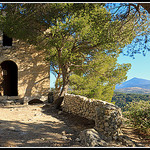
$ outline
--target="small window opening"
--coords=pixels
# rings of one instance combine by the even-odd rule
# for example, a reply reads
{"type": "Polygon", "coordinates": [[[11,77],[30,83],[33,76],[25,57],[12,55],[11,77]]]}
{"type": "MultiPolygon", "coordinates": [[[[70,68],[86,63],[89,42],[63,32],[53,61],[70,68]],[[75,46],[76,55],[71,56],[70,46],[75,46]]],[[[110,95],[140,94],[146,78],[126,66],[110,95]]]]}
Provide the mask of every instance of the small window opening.
{"type": "Polygon", "coordinates": [[[12,38],[8,37],[4,32],[3,34],[3,46],[12,46],[12,38]]]}

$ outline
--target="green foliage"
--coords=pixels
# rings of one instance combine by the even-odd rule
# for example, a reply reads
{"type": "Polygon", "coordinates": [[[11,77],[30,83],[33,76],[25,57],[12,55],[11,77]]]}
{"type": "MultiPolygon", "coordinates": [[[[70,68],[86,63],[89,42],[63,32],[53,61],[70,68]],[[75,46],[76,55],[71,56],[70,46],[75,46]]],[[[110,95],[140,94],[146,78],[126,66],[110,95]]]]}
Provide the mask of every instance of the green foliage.
{"type": "Polygon", "coordinates": [[[115,20],[119,20],[124,24],[132,22],[136,27],[136,38],[132,41],[133,42],[125,47],[127,48],[122,49],[122,51],[124,54],[125,55],[135,58],[135,54],[142,54],[145,56],[148,50],[149,52],[150,50],[150,46],[149,48],[150,42],[150,36],[149,38],[150,32],[150,27],[149,29],[150,21],[150,14],[142,7],[140,6],[143,4],[135,3],[106,3],[105,8],[106,6],[108,10],[111,11],[112,19],[115,20]]]}
{"type": "Polygon", "coordinates": [[[26,3],[21,4],[17,3],[18,4],[3,4],[4,8],[2,10],[6,11],[7,15],[2,19],[0,27],[10,36],[23,40],[32,44],[36,45],[39,50],[46,50],[46,56],[45,60],[50,61],[51,67],[54,73],[57,74],[57,81],[56,85],[62,85],[62,90],[66,89],[69,82],[69,77],[73,74],[81,80],[80,87],[82,93],[91,97],[110,100],[116,83],[122,82],[125,78],[126,72],[130,68],[129,64],[120,65],[116,63],[118,55],[123,47],[127,44],[130,44],[136,35],[136,27],[132,15],[129,15],[129,19],[127,23],[125,23],[118,19],[114,20],[111,17],[111,13],[104,8],[104,4],[96,3],[92,4],[84,3],[75,4],[71,3],[26,4],[26,3]]]}
{"type": "MultiPolygon", "coordinates": [[[[120,82],[124,80],[126,72],[129,68],[129,64],[124,64],[122,65],[116,64],[117,58],[121,47],[124,47],[127,42],[129,37],[126,36],[130,28],[125,28],[121,30],[121,32],[118,31],[119,27],[117,26],[121,26],[121,23],[117,21],[111,22],[111,16],[109,12],[105,8],[100,5],[93,5],[94,7],[89,11],[88,6],[86,9],[66,15],[62,21],[58,16],[55,20],[56,20],[55,25],[49,27],[47,31],[43,35],[38,37],[38,46],[42,48],[43,46],[47,51],[47,60],[51,61],[54,68],[59,68],[59,72],[61,73],[63,79],[63,83],[68,82],[64,80],[67,75],[76,74],[75,78],[82,75],[90,83],[89,85],[83,84],[86,89],[82,90],[82,85],[80,85],[82,93],[83,91],[87,91],[89,97],[95,97],[100,98],[99,95],[104,95],[103,98],[108,98],[109,93],[112,97],[114,86],[115,84],[120,82]],[[89,91],[91,84],[94,80],[92,90],[89,91]],[[124,42],[120,42],[121,38],[124,38],[124,42]],[[122,35],[120,39],[121,33],[122,35]]],[[[56,69],[52,70],[56,72],[56,69]]],[[[134,32],[131,33],[134,34],[134,32]]],[[[110,95],[109,98],[110,101],[110,95]]]]}
{"type": "Polygon", "coordinates": [[[114,103],[121,108],[124,116],[125,117],[129,119],[129,121],[128,123],[139,130],[140,132],[144,132],[145,133],[150,134],[150,100],[150,95],[144,94],[146,95],[140,94],[127,94],[123,93],[115,92],[113,98],[112,97],[112,102],[116,102],[114,103]]]}
{"type": "Polygon", "coordinates": [[[139,102],[140,100],[145,101],[150,101],[150,95],[144,94],[146,95],[142,94],[128,94],[124,93],[114,92],[113,96],[111,101],[114,102],[116,102],[114,103],[123,110],[121,111],[125,111],[126,109],[126,107],[125,109],[126,105],[130,103],[131,102],[139,102]]]}
{"type": "MultiPolygon", "coordinates": [[[[0,5],[0,29],[4,31],[8,36],[22,40],[30,43],[31,44],[37,44],[37,37],[41,35],[45,30],[51,26],[54,26],[56,23],[57,18],[63,22],[68,14],[70,15],[76,12],[77,14],[81,10],[87,9],[90,11],[94,6],[93,4],[75,3],[33,3],[4,3],[0,5]],[[7,15],[3,16],[3,12],[7,13],[5,14],[7,15]]],[[[105,4],[101,4],[99,5],[103,5],[105,4]]]]}
{"type": "Polygon", "coordinates": [[[137,102],[130,102],[126,107],[127,111],[124,112],[124,115],[129,119],[131,124],[137,129],[141,132],[143,132],[149,134],[150,134],[150,133],[148,133],[150,128],[150,102],[148,101],[141,101],[137,102]]]}
{"type": "Polygon", "coordinates": [[[80,74],[77,73],[70,76],[70,86],[71,90],[70,93],[78,94],[83,95],[90,98],[94,98],[104,100],[110,102],[112,98],[114,89],[116,84],[121,82],[126,79],[126,73],[130,68],[130,64],[125,64],[121,65],[116,63],[116,58],[118,57],[114,57],[114,56],[101,53],[97,53],[95,57],[89,62],[88,67],[84,73],[80,74]]]}

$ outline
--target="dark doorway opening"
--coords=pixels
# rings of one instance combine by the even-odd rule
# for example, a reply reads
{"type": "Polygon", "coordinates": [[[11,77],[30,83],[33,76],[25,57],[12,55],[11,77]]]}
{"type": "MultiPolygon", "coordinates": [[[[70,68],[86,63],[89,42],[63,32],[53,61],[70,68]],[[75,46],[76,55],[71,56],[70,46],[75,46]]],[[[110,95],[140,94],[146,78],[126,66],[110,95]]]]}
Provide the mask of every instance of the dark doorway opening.
{"type": "Polygon", "coordinates": [[[1,63],[2,72],[3,76],[3,81],[2,86],[4,94],[4,96],[18,96],[18,69],[16,63],[15,63],[12,61],[5,61],[1,63]]]}
{"type": "Polygon", "coordinates": [[[12,38],[8,37],[4,32],[3,34],[3,46],[12,46],[12,38]]]}

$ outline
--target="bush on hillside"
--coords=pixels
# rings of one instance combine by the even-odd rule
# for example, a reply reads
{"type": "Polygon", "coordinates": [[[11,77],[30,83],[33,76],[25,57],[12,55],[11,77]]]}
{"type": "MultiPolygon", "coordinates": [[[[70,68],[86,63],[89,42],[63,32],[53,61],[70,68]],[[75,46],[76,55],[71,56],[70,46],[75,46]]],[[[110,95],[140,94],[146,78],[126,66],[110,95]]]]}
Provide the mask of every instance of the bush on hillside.
{"type": "Polygon", "coordinates": [[[126,112],[125,110],[124,114],[129,120],[132,126],[139,130],[139,131],[143,133],[150,134],[150,102],[148,101],[141,101],[137,102],[130,102],[126,107],[126,112]]]}

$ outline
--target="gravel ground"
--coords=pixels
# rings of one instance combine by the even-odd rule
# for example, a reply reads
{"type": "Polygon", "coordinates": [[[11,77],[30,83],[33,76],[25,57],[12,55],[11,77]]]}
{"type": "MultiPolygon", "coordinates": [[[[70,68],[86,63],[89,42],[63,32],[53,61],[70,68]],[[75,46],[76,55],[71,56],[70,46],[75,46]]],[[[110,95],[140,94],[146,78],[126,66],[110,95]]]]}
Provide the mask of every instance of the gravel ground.
{"type": "MultiPolygon", "coordinates": [[[[38,105],[12,105],[0,107],[0,147],[84,147],[77,139],[79,138],[79,134],[82,130],[95,127],[94,126],[94,122],[81,117],[70,114],[57,110],[50,104],[44,105],[46,104],[42,104],[38,105]]],[[[137,142],[141,143],[141,139],[136,136],[131,136],[132,129],[124,128],[124,133],[129,136],[129,134],[131,138],[137,142]]],[[[123,147],[122,145],[111,143],[109,147],[123,147]]],[[[145,146],[147,146],[147,148],[150,144],[147,140],[145,146]]]]}
{"type": "Polygon", "coordinates": [[[76,139],[78,136],[81,130],[84,130],[85,128],[89,128],[94,126],[93,122],[90,122],[83,118],[71,115],[71,116],[68,114],[55,109],[52,105],[19,105],[12,105],[10,106],[0,107],[0,146],[3,147],[79,147],[83,146],[81,143],[76,141],[76,139]],[[81,123],[82,120],[82,125],[81,123]]]}

